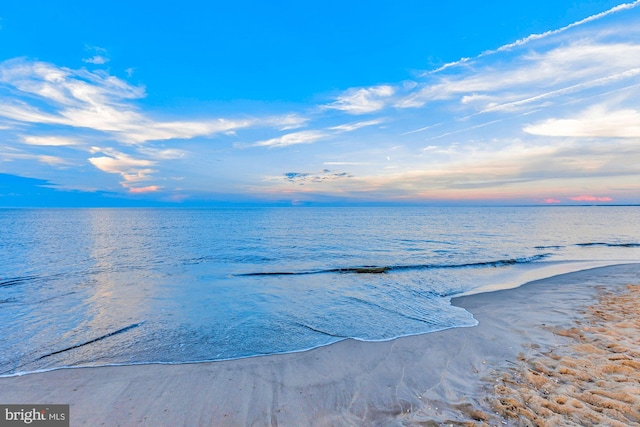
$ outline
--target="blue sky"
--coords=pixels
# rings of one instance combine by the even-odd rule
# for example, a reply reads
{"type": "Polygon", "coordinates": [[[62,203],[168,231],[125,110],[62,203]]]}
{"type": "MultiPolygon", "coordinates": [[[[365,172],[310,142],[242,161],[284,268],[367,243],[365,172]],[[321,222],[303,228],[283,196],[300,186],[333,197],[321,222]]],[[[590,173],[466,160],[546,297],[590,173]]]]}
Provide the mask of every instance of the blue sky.
{"type": "Polygon", "coordinates": [[[500,2],[353,1],[349,2],[157,2],[38,2],[25,1],[0,4],[0,206],[205,205],[223,203],[249,203],[290,205],[360,203],[512,204],[640,203],[640,2],[598,1],[500,2]]]}

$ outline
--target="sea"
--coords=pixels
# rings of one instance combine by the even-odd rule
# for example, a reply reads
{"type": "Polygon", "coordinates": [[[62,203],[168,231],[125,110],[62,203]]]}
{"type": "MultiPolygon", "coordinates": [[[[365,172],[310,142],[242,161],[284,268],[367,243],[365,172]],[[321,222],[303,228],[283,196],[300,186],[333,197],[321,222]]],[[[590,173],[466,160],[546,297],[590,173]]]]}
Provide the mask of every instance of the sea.
{"type": "Polygon", "coordinates": [[[518,286],[532,280],[599,266],[640,262],[640,206],[543,206],[539,207],[315,207],[218,208],[0,209],[0,376],[71,367],[160,363],[170,364],[222,360],[303,351],[347,339],[379,341],[478,324],[471,313],[451,304],[452,297],[518,286]]]}

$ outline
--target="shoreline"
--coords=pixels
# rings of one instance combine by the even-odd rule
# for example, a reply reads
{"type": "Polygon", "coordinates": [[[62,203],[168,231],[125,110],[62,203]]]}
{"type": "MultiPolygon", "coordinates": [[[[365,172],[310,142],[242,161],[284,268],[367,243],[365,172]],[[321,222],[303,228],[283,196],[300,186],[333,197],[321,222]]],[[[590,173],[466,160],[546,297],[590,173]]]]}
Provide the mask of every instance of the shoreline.
{"type": "MultiPolygon", "coordinates": [[[[490,285],[484,285],[451,297],[451,305],[456,306],[452,301],[464,297],[519,288],[530,283],[551,279],[555,277],[599,268],[623,266],[636,264],[640,266],[640,262],[636,263],[623,262],[613,263],[609,261],[556,261],[555,263],[513,274],[509,279],[490,285]]],[[[345,340],[353,340],[368,343],[393,341],[399,339],[439,332],[449,329],[453,329],[478,326],[476,325],[462,326],[445,327],[428,332],[415,333],[382,340],[367,340],[355,338],[342,338],[334,342],[313,347],[268,354],[257,354],[224,359],[196,360],[191,361],[169,362],[158,361],[103,364],[99,365],[57,366],[29,371],[20,371],[9,374],[5,373],[0,373],[0,379],[45,373],[58,370],[91,368],[156,365],[185,365],[205,363],[227,362],[237,360],[284,355],[312,351],[334,345],[345,340]]]]}
{"type": "Polygon", "coordinates": [[[566,344],[573,338],[556,334],[550,328],[568,329],[586,316],[578,310],[595,302],[602,286],[613,293],[624,291],[624,285],[640,283],[640,268],[636,263],[581,271],[536,281],[516,288],[453,298],[452,303],[471,312],[480,323],[475,327],[451,329],[379,342],[363,342],[349,339],[308,351],[222,361],[181,364],[148,364],[62,369],[0,378],[0,403],[71,403],[71,425],[97,424],[116,425],[318,425],[436,425],[447,422],[456,425],[491,425],[498,419],[490,403],[491,391],[486,379],[498,379],[523,357],[528,361],[553,348],[566,344]]]}

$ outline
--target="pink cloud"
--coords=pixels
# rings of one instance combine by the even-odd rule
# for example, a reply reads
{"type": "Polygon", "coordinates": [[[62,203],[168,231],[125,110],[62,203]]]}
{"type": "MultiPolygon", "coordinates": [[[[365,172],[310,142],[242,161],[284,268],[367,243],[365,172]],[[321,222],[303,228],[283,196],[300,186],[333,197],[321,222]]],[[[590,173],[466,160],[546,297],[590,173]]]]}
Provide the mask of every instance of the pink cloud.
{"type": "Polygon", "coordinates": [[[548,204],[561,203],[561,200],[553,198],[546,198],[542,200],[543,203],[548,204]]]}
{"type": "Polygon", "coordinates": [[[132,187],[129,188],[129,192],[135,194],[140,194],[153,192],[157,192],[160,188],[159,186],[152,186],[142,187],[138,188],[132,187]]]}
{"type": "Polygon", "coordinates": [[[570,196],[570,200],[576,201],[591,202],[609,202],[614,200],[610,197],[600,197],[584,195],[579,196],[571,197],[570,196]]]}

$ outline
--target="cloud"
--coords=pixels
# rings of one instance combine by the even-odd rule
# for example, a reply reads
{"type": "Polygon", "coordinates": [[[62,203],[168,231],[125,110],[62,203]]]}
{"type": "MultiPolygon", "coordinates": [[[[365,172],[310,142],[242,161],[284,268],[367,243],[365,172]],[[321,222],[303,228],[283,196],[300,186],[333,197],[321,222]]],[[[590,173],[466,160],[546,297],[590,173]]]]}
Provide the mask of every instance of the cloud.
{"type": "Polygon", "coordinates": [[[328,135],[320,131],[311,130],[313,131],[304,131],[286,134],[282,136],[258,142],[252,145],[263,147],[282,147],[299,144],[306,144],[315,142],[327,136],[328,135]]]}
{"type": "Polygon", "coordinates": [[[103,56],[97,55],[91,56],[93,57],[83,59],[83,62],[88,63],[99,65],[105,64],[105,63],[109,62],[109,59],[103,56]]]}
{"type": "Polygon", "coordinates": [[[564,27],[554,30],[547,31],[543,33],[530,35],[524,38],[502,46],[494,51],[490,50],[482,53],[479,57],[490,55],[494,53],[514,49],[512,48],[524,45],[532,41],[541,39],[564,32],[572,28],[583,25],[590,22],[598,20],[606,16],[625,10],[631,9],[639,5],[640,5],[640,0],[637,0],[631,3],[620,4],[608,10],[588,17],[570,24],[564,27]]]}
{"type": "Polygon", "coordinates": [[[157,186],[153,185],[155,186],[137,187],[139,188],[133,187],[129,187],[129,192],[133,194],[140,194],[151,193],[159,191],[162,187],[157,186]]]}
{"type": "Polygon", "coordinates": [[[546,101],[554,97],[635,77],[640,74],[640,44],[633,42],[605,42],[594,40],[582,40],[540,52],[533,50],[524,52],[510,60],[508,64],[500,63],[498,67],[490,62],[483,65],[463,70],[459,75],[431,76],[427,81],[420,84],[417,89],[397,100],[394,105],[401,108],[420,108],[431,102],[459,99],[459,105],[485,112],[500,109],[513,109],[524,104],[546,101]]]}
{"type": "Polygon", "coordinates": [[[613,198],[609,197],[601,197],[585,195],[581,195],[581,196],[570,197],[570,200],[574,201],[589,202],[609,202],[613,201],[613,198]]]}
{"type": "MultiPolygon", "coordinates": [[[[7,87],[19,96],[8,99],[0,99],[0,117],[23,123],[63,125],[69,127],[90,129],[107,133],[121,142],[131,144],[138,144],[154,140],[165,140],[178,138],[189,139],[198,136],[205,136],[247,127],[257,124],[257,120],[245,119],[240,120],[218,119],[195,121],[160,121],[152,119],[138,110],[130,101],[145,97],[144,87],[134,86],[103,71],[74,70],[42,62],[19,59],[14,59],[0,63],[0,86],[7,87]],[[39,108],[43,104],[47,106],[46,111],[39,108]]],[[[285,122],[291,123],[293,119],[289,118],[285,122]]]]}
{"type": "MultiPolygon", "coordinates": [[[[572,85],[544,93],[537,94],[533,96],[501,104],[493,102],[481,111],[486,112],[504,110],[504,111],[515,110],[522,106],[542,101],[564,95],[575,93],[586,89],[609,85],[618,81],[634,77],[640,75],[640,68],[635,68],[626,71],[572,85]]],[[[487,96],[486,99],[494,99],[496,98],[487,96]]],[[[462,97],[464,103],[466,97],[462,97]]]]}
{"type": "Polygon", "coordinates": [[[328,169],[325,169],[317,173],[309,173],[291,172],[283,174],[283,178],[285,181],[299,185],[303,185],[311,183],[321,183],[327,181],[341,180],[346,179],[353,178],[353,176],[346,172],[341,172],[335,173],[328,169]]]}
{"type": "Polygon", "coordinates": [[[281,130],[287,130],[296,129],[305,126],[309,119],[301,116],[297,114],[288,114],[278,117],[273,117],[261,118],[260,123],[267,126],[271,126],[279,128],[281,130]]]}
{"type": "Polygon", "coordinates": [[[68,161],[60,157],[56,156],[40,154],[26,153],[16,150],[10,150],[8,151],[0,151],[0,154],[2,161],[9,162],[16,160],[27,160],[36,161],[40,163],[46,164],[50,166],[59,167],[69,165],[68,161]]]}
{"type": "MultiPolygon", "coordinates": [[[[271,116],[197,117],[156,115],[143,108],[146,89],[90,65],[85,69],[72,69],[23,58],[0,62],[0,123],[5,140],[15,144],[13,157],[0,155],[3,165],[17,169],[23,165],[13,159],[29,160],[42,169],[37,162],[63,166],[58,156],[72,156],[76,165],[88,158],[91,172],[118,182],[128,193],[137,194],[175,191],[175,176],[183,176],[184,195],[195,187],[203,191],[274,193],[411,198],[509,197],[544,203],[572,202],[571,196],[585,192],[621,199],[615,189],[634,181],[640,171],[637,139],[640,135],[640,50],[637,1],[555,30],[531,36],[444,67],[407,83],[397,82],[347,89],[322,105],[304,105],[291,113],[271,116]],[[283,148],[296,145],[295,150],[232,150],[246,140],[244,147],[283,148]],[[195,137],[220,135],[220,141],[185,141],[195,137]],[[273,173],[273,164],[287,164],[288,173],[273,173]],[[633,14],[607,19],[601,18],[633,8],[633,14]],[[357,176],[338,170],[357,166],[357,176]]],[[[87,49],[87,65],[99,57],[108,59],[107,51],[87,49]]],[[[123,77],[134,71],[121,69],[123,77]]],[[[279,103],[272,111],[285,107],[279,103]]]]}
{"type": "Polygon", "coordinates": [[[125,187],[131,189],[130,183],[134,182],[147,181],[151,178],[151,174],[158,172],[151,168],[157,162],[146,159],[137,159],[129,155],[110,148],[104,149],[93,147],[92,150],[94,154],[100,152],[104,155],[89,158],[88,161],[101,171],[121,175],[124,180],[121,184],[125,187]]]}
{"type": "Polygon", "coordinates": [[[47,164],[51,166],[58,166],[67,164],[66,160],[56,156],[44,155],[38,155],[36,157],[39,162],[47,164]]]}
{"type": "Polygon", "coordinates": [[[147,147],[138,147],[138,152],[152,159],[157,160],[173,160],[182,158],[185,156],[186,152],[182,150],[178,149],[169,148],[165,149],[159,149],[147,147]]]}
{"type": "Polygon", "coordinates": [[[102,170],[109,173],[123,173],[134,168],[145,167],[153,165],[153,161],[141,159],[135,159],[126,154],[115,151],[115,150],[108,149],[106,150],[100,150],[109,154],[106,156],[89,158],[89,160],[93,165],[102,170]]]}
{"type": "Polygon", "coordinates": [[[96,46],[85,45],[85,50],[93,56],[83,59],[83,62],[92,64],[97,65],[101,65],[106,63],[110,61],[106,54],[107,54],[106,49],[96,46]]]}
{"type": "Polygon", "coordinates": [[[326,108],[344,111],[350,114],[363,114],[378,111],[386,107],[389,103],[389,98],[393,96],[396,90],[391,85],[381,85],[375,87],[352,89],[347,90],[332,103],[324,106],[326,108]]]}
{"type": "Polygon", "coordinates": [[[382,119],[373,119],[375,120],[364,121],[352,123],[349,123],[328,128],[331,130],[334,130],[342,132],[349,132],[354,131],[358,129],[383,123],[385,121],[382,119]]]}
{"type": "MultiPolygon", "coordinates": [[[[526,37],[511,43],[506,44],[494,50],[488,50],[481,53],[474,59],[478,59],[501,52],[508,51],[527,44],[533,41],[539,40],[562,33],[572,28],[581,26],[590,22],[596,21],[607,16],[624,10],[628,10],[640,5],[640,0],[637,0],[631,3],[626,3],[618,5],[608,10],[588,17],[555,30],[550,30],[543,33],[532,34],[526,37]]],[[[434,74],[439,73],[449,68],[456,67],[462,65],[468,66],[468,64],[473,58],[465,57],[459,60],[445,64],[438,68],[429,72],[428,74],[434,74]]]]}
{"type": "Polygon", "coordinates": [[[23,143],[28,145],[47,146],[74,146],[81,145],[81,142],[74,138],[65,137],[49,136],[23,136],[22,139],[23,143]]]}
{"type": "Polygon", "coordinates": [[[640,137],[640,111],[632,109],[624,109],[612,111],[608,111],[602,106],[596,106],[584,111],[576,117],[567,119],[550,119],[531,125],[524,127],[523,131],[530,134],[543,136],[566,137],[601,137],[624,138],[635,138],[640,137]]]}

